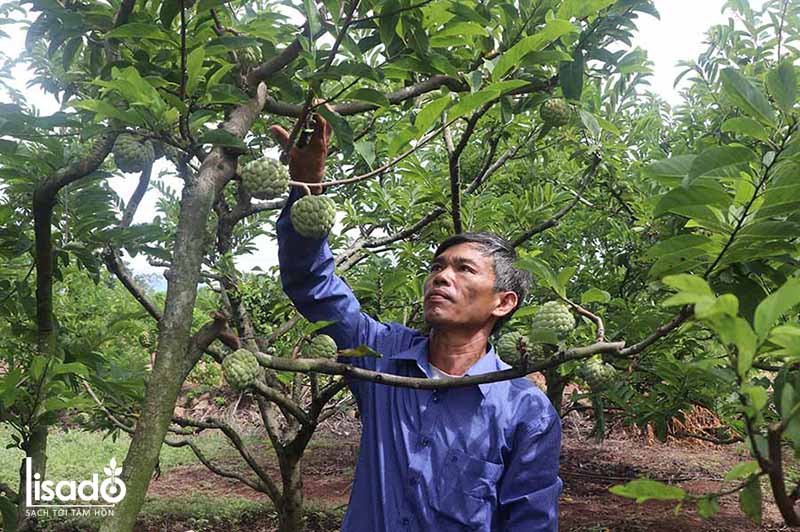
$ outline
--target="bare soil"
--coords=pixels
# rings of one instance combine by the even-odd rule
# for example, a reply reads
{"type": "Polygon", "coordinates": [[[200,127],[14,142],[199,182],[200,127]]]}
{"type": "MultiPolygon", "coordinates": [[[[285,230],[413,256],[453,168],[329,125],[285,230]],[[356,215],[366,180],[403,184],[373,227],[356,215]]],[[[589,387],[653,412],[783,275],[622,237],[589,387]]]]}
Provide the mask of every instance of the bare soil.
{"type": "MultiPolygon", "coordinates": [[[[710,519],[701,519],[692,503],[687,503],[677,510],[675,503],[665,502],[638,503],[609,493],[609,487],[642,477],[673,483],[696,495],[730,488],[732,484],[721,481],[733,464],[749,459],[742,445],[719,446],[695,440],[672,440],[662,443],[628,428],[616,426],[601,444],[589,437],[590,422],[575,412],[565,418],[561,470],[564,487],[560,503],[560,529],[565,532],[653,532],[786,530],[771,497],[768,486],[764,486],[764,509],[761,527],[754,524],[739,510],[737,494],[721,498],[719,514],[710,519]]],[[[340,419],[337,426],[330,425],[317,432],[305,460],[305,491],[307,504],[315,509],[308,514],[307,531],[327,531],[339,529],[343,512],[348,502],[358,449],[359,437],[357,420],[340,419]]],[[[235,496],[268,503],[268,497],[236,481],[219,477],[200,464],[172,469],[150,484],[149,497],[170,497],[188,492],[213,498],[235,496]]],[[[246,516],[238,525],[203,525],[202,531],[226,531],[270,532],[277,530],[277,518],[273,511],[266,509],[261,513],[246,516]]],[[[170,519],[141,523],[141,532],[171,531],[178,532],[199,531],[195,523],[170,519]]],[[[253,448],[253,455],[278,479],[278,470],[268,445],[253,448]]],[[[245,474],[246,469],[235,455],[218,465],[245,474]]]]}

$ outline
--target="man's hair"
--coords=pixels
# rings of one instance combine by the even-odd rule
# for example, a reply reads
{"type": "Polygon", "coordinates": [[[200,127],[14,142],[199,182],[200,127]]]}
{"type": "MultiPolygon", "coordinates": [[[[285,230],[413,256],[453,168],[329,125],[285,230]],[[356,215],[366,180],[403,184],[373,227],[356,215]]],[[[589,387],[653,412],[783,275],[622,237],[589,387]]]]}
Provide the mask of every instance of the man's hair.
{"type": "Polygon", "coordinates": [[[492,258],[495,277],[494,287],[496,291],[513,291],[518,297],[517,305],[509,313],[497,320],[491,332],[493,334],[498,331],[505,322],[509,320],[514,313],[523,303],[532,283],[530,272],[515,268],[514,263],[517,259],[516,251],[509,241],[491,232],[468,232],[450,236],[440,244],[434,254],[435,258],[452,246],[467,243],[475,244],[485,255],[492,258]]]}

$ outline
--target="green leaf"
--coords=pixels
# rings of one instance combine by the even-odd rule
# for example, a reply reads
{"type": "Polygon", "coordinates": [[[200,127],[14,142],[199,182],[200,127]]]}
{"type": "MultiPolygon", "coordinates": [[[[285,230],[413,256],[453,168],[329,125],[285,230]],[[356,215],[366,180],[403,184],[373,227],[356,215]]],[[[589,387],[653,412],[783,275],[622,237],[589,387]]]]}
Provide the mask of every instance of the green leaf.
{"type": "Polygon", "coordinates": [[[700,176],[706,175],[714,171],[742,165],[748,162],[757,160],[755,153],[748,148],[743,146],[723,146],[710,148],[699,154],[694,160],[688,174],[688,178],[689,182],[700,176]]]}
{"type": "Polygon", "coordinates": [[[732,197],[718,182],[705,179],[697,179],[687,187],[677,187],[661,197],[656,205],[653,214],[655,218],[671,212],[681,214],[687,207],[698,206],[714,206],[727,208],[732,201],[732,197]]]}
{"type": "Polygon", "coordinates": [[[725,481],[729,481],[742,480],[761,471],[757,461],[750,461],[742,462],[734,466],[725,476],[725,481]]]}
{"type": "Polygon", "coordinates": [[[316,3],[312,0],[303,0],[304,9],[306,17],[309,27],[309,34],[314,35],[320,30],[320,24],[319,15],[316,7],[316,3]]]}
{"type": "Polygon", "coordinates": [[[639,479],[631,481],[624,485],[619,485],[611,487],[609,491],[614,494],[628,498],[635,499],[638,504],[649,500],[683,500],[687,494],[682,488],[665,484],[661,482],[645,479],[639,479]]]}
{"type": "Polygon", "coordinates": [[[157,26],[153,24],[143,23],[128,23],[113,29],[106,33],[105,38],[108,39],[112,38],[123,39],[151,39],[169,42],[174,42],[175,38],[161,29],[157,26]]]}
{"type": "Polygon", "coordinates": [[[679,184],[688,174],[696,155],[681,155],[667,159],[659,160],[644,167],[643,173],[647,176],[657,179],[663,184],[673,186],[679,184]]]}
{"type": "Polygon", "coordinates": [[[558,345],[559,340],[557,332],[551,329],[532,329],[528,335],[528,339],[531,344],[537,344],[558,345]]]}
{"type": "Polygon", "coordinates": [[[345,97],[346,99],[363,101],[374,104],[380,107],[389,107],[390,103],[383,93],[373,89],[367,88],[360,88],[348,93],[345,97]]]}
{"type": "Polygon", "coordinates": [[[573,53],[570,61],[564,61],[559,64],[559,82],[564,96],[569,99],[580,100],[582,93],[584,80],[585,60],[583,52],[579,47],[573,53]]]}
{"type": "Polygon", "coordinates": [[[202,12],[217,8],[225,4],[225,0],[199,0],[197,4],[197,8],[196,9],[198,13],[202,13],[202,12]]]}
{"type": "Polygon", "coordinates": [[[215,130],[210,130],[203,134],[198,141],[201,144],[209,144],[246,151],[247,148],[243,141],[231,133],[223,129],[213,129],[215,130]]]}
{"type": "Polygon", "coordinates": [[[510,70],[519,65],[524,57],[529,53],[541,50],[549,44],[567,33],[578,31],[576,27],[568,21],[559,19],[555,19],[549,21],[541,30],[534,35],[526,37],[506,51],[495,64],[492,74],[492,80],[498,80],[510,70]]]}
{"type": "Polygon", "coordinates": [[[323,106],[318,108],[318,112],[330,123],[337,141],[338,147],[346,160],[353,152],[353,132],[348,122],[339,114],[330,110],[323,106]]]}
{"type": "Polygon", "coordinates": [[[568,20],[572,18],[581,19],[595,15],[602,10],[615,3],[615,0],[565,0],[560,6],[556,16],[559,18],[568,20]]]}
{"type": "Polygon", "coordinates": [[[470,113],[482,105],[501,96],[505,93],[528,84],[528,82],[521,80],[507,80],[500,82],[494,83],[479,91],[470,94],[466,94],[459,97],[459,101],[450,109],[447,116],[451,120],[470,113]]]}
{"type": "Polygon", "coordinates": [[[698,514],[703,518],[708,518],[713,517],[720,510],[719,503],[716,497],[711,496],[699,498],[697,502],[697,506],[698,514]]]}
{"type": "Polygon", "coordinates": [[[338,356],[349,357],[360,357],[369,356],[378,358],[382,358],[382,355],[378,352],[372,349],[366,345],[361,345],[354,348],[342,350],[338,351],[338,356]]]}
{"type": "Polygon", "coordinates": [[[766,82],[768,91],[779,107],[787,114],[791,113],[797,97],[797,78],[795,68],[790,60],[783,60],[777,67],[772,69],[767,75],[766,82]]]}
{"type": "Polygon", "coordinates": [[[735,117],[727,120],[722,124],[721,129],[722,132],[731,132],[744,135],[759,140],[768,141],[769,139],[766,129],[758,121],[745,117],[735,117]]]}
{"type": "Polygon", "coordinates": [[[579,115],[584,126],[591,132],[592,136],[596,138],[600,136],[601,130],[599,124],[597,120],[592,114],[587,112],[583,110],[579,110],[579,115]]]}
{"type": "Polygon", "coordinates": [[[564,268],[560,271],[557,277],[558,287],[558,293],[563,296],[567,295],[566,294],[566,287],[570,280],[574,275],[578,268],[572,266],[564,268]]]}
{"type": "Polygon", "coordinates": [[[197,48],[188,54],[186,63],[187,69],[187,79],[186,92],[187,96],[191,96],[193,94],[206,70],[202,67],[205,56],[205,51],[202,46],[197,48]]]}
{"type": "Polygon", "coordinates": [[[354,147],[356,151],[364,160],[372,170],[375,160],[375,149],[374,142],[370,141],[363,140],[354,143],[354,147]]]}
{"type": "Polygon", "coordinates": [[[72,362],[68,363],[60,364],[51,371],[51,375],[53,376],[65,374],[71,374],[80,375],[85,377],[89,377],[89,368],[83,364],[79,362],[72,362]]]}
{"type": "Polygon", "coordinates": [[[761,302],[756,309],[754,319],[754,328],[756,333],[761,338],[765,338],[770,329],[780,317],[800,302],[800,278],[794,278],[789,280],[782,286],[761,302]]]}
{"type": "Polygon", "coordinates": [[[533,274],[534,280],[538,280],[541,285],[547,288],[557,289],[559,284],[556,276],[547,264],[543,261],[532,256],[523,256],[515,262],[515,267],[529,271],[533,274]]]}
{"type": "Polygon", "coordinates": [[[159,12],[159,18],[163,27],[168,30],[170,29],[173,21],[180,11],[180,0],[163,0],[159,12]]]}
{"type": "Polygon", "coordinates": [[[716,299],[713,292],[706,281],[700,277],[688,274],[679,274],[677,275],[671,275],[663,278],[662,282],[678,291],[678,293],[665,300],[662,304],[665,306],[671,306],[691,304],[704,304],[708,305],[713,304],[716,299]]]}
{"type": "Polygon", "coordinates": [[[722,82],[724,92],[735,105],[754,118],[759,119],[771,125],[774,125],[775,119],[774,111],[766,97],[761,91],[735,69],[731,68],[726,68],[722,70],[720,75],[722,82]]]}
{"type": "Polygon", "coordinates": [[[759,480],[757,478],[750,481],[744,489],[740,491],[739,505],[742,512],[752,519],[757,525],[761,525],[762,507],[762,499],[761,488],[759,480]]]}
{"type": "Polygon", "coordinates": [[[428,131],[428,130],[436,121],[441,115],[444,110],[451,101],[451,96],[445,95],[432,101],[425,105],[417,115],[414,124],[415,127],[420,134],[428,131]]]}
{"type": "Polygon", "coordinates": [[[595,302],[606,303],[610,301],[611,297],[610,293],[604,290],[599,289],[595,287],[591,287],[591,288],[585,291],[581,296],[581,305],[595,302]]]}
{"type": "Polygon", "coordinates": [[[99,120],[108,119],[113,119],[118,120],[126,124],[137,125],[145,125],[140,114],[131,110],[123,110],[118,108],[103,100],[86,99],[84,100],[69,102],[72,107],[78,109],[83,109],[94,112],[99,120]]]}
{"type": "Polygon", "coordinates": [[[735,345],[737,349],[737,371],[740,376],[744,377],[751,367],[757,344],[757,338],[755,334],[747,321],[739,317],[733,317],[726,315],[716,316],[711,319],[711,326],[719,335],[722,342],[727,345],[731,344],[735,345]]]}
{"type": "Polygon", "coordinates": [[[768,395],[766,389],[760,386],[750,385],[742,385],[742,391],[748,398],[751,405],[758,411],[762,410],[768,404],[768,395]]]}
{"type": "Polygon", "coordinates": [[[719,315],[725,315],[734,317],[738,314],[739,306],[738,298],[732,294],[726,294],[714,299],[704,299],[695,303],[695,316],[699,319],[707,319],[719,315]]]}
{"type": "Polygon", "coordinates": [[[418,138],[418,133],[416,128],[412,126],[402,130],[393,136],[387,149],[387,155],[391,158],[395,157],[400,151],[406,145],[413,139],[418,138]]]}

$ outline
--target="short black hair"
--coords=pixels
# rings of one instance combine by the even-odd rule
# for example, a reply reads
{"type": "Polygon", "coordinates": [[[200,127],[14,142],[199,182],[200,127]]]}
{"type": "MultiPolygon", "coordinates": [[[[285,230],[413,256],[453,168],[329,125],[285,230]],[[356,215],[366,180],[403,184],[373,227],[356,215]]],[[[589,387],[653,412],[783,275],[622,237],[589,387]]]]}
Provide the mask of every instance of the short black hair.
{"type": "Polygon", "coordinates": [[[512,243],[493,232],[470,232],[453,235],[440,243],[434,254],[434,259],[450,247],[465,243],[475,244],[487,256],[492,257],[495,277],[495,283],[494,287],[496,291],[513,291],[518,297],[517,305],[509,313],[498,319],[492,330],[492,334],[498,331],[504,323],[508,321],[514,313],[523,303],[532,283],[532,276],[528,271],[515,268],[514,264],[517,259],[517,255],[512,243]]]}

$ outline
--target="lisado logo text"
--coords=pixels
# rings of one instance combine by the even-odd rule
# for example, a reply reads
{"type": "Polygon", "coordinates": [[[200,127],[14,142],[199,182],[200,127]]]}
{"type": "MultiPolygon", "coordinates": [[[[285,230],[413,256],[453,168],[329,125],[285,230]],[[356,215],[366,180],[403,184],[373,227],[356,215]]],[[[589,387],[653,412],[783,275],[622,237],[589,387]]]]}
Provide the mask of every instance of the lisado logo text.
{"type": "Polygon", "coordinates": [[[28,514],[54,513],[61,515],[87,514],[91,512],[107,515],[113,513],[114,505],[124,499],[126,492],[126,486],[124,482],[119,476],[123,469],[117,466],[116,460],[112,457],[108,467],[103,468],[106,478],[100,480],[100,476],[96,473],[89,479],[80,481],[70,480],[41,480],[40,473],[32,474],[31,458],[26,458],[26,505],[28,514]]]}

